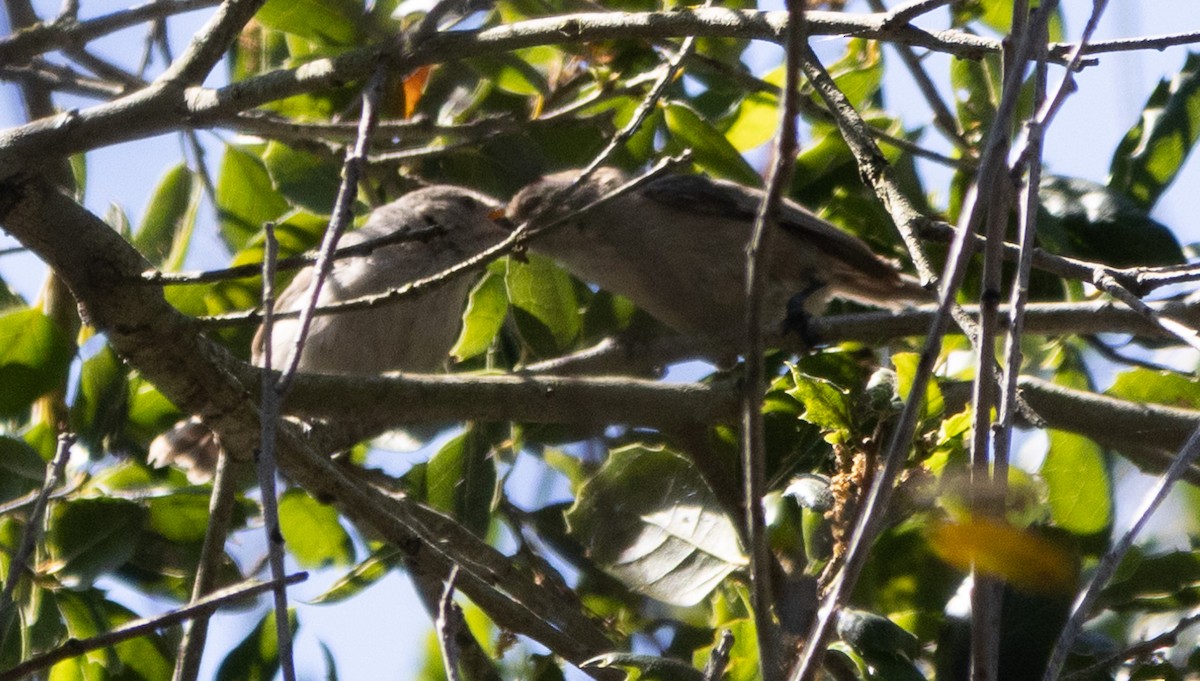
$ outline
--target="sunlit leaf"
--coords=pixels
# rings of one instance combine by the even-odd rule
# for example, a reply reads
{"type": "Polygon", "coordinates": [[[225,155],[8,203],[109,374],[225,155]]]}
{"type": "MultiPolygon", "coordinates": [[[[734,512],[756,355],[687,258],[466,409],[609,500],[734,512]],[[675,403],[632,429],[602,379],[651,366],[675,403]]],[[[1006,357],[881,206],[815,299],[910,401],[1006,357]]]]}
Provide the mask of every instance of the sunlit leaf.
{"type": "Polygon", "coordinates": [[[1188,375],[1169,371],[1159,371],[1143,368],[1133,368],[1118,373],[1105,395],[1139,403],[1159,404],[1192,409],[1200,408],[1200,381],[1188,375]]]}
{"type": "Polygon", "coordinates": [[[673,101],[665,104],[663,110],[667,127],[675,141],[682,147],[691,150],[696,166],[715,177],[732,180],[750,186],[760,186],[763,180],[725,136],[688,105],[673,101]]]}
{"type": "Polygon", "coordinates": [[[272,180],[279,192],[293,204],[317,213],[328,213],[332,211],[341,183],[339,166],[311,153],[298,150],[278,142],[269,142],[263,156],[263,161],[272,180]]]}
{"type": "Polygon", "coordinates": [[[488,350],[503,324],[508,312],[508,300],[504,276],[490,270],[478,281],[470,292],[463,316],[463,325],[459,337],[449,354],[456,360],[460,362],[482,354],[488,350]]]}
{"type": "Polygon", "coordinates": [[[1052,520],[1057,525],[1077,534],[1092,534],[1104,530],[1112,521],[1112,491],[1104,454],[1100,447],[1085,437],[1060,431],[1050,430],[1050,447],[1040,469],[1040,475],[1047,483],[1052,520]]]}
{"type": "Polygon", "coordinates": [[[531,254],[525,263],[509,258],[505,281],[514,319],[522,337],[539,357],[554,356],[571,347],[581,332],[580,302],[576,293],[575,285],[570,276],[547,258],[531,254]]]}
{"type": "Polygon", "coordinates": [[[318,567],[328,565],[345,565],[353,561],[354,555],[353,545],[348,534],[338,521],[339,515],[336,509],[318,502],[301,489],[293,488],[284,493],[279,500],[278,506],[280,527],[287,548],[302,567],[318,567]]]}
{"type": "Polygon", "coordinates": [[[344,601],[359,594],[388,575],[392,569],[401,564],[402,554],[398,548],[388,545],[373,551],[370,556],[353,567],[347,574],[340,578],[324,592],[308,602],[315,604],[331,604],[344,601]]]}
{"type": "Polygon", "coordinates": [[[0,416],[9,417],[19,416],[40,396],[65,382],[74,351],[71,342],[56,324],[37,309],[15,309],[0,316],[0,386],[0,416]]]}
{"type": "Polygon", "coordinates": [[[1170,81],[1161,80],[1148,99],[1137,124],[1132,127],[1114,151],[1109,186],[1135,201],[1148,212],[1177,175],[1200,136],[1200,53],[1190,53],[1182,69],[1170,81]]]}
{"type": "Polygon", "coordinates": [[[674,605],[692,605],[700,601],[730,573],[746,564],[735,526],[690,462],[667,450],[633,445],[612,451],[606,464],[580,491],[576,502],[567,515],[572,535],[585,546],[590,556],[603,570],[636,591],[674,605]]]}
{"type": "Polygon", "coordinates": [[[217,216],[220,222],[220,233],[230,250],[237,251],[244,247],[248,239],[261,230],[263,223],[277,218],[289,209],[288,202],[275,188],[260,156],[246,148],[228,144],[222,159],[216,192],[217,216]]]}
{"type": "Polygon", "coordinates": [[[171,271],[181,267],[189,245],[199,203],[201,185],[199,179],[182,163],[168,170],[159,182],[144,213],[142,221],[134,236],[133,245],[153,263],[161,269],[171,271]]]}
{"type": "Polygon", "coordinates": [[[353,0],[268,0],[254,17],[265,26],[299,36],[320,43],[332,46],[351,46],[360,41],[359,19],[363,12],[362,6],[353,0]]]}
{"type": "Polygon", "coordinates": [[[465,526],[481,536],[485,533],[491,519],[492,502],[495,495],[497,478],[495,466],[488,443],[477,429],[469,428],[465,432],[446,443],[429,461],[426,474],[426,501],[433,507],[452,516],[465,526]]]}

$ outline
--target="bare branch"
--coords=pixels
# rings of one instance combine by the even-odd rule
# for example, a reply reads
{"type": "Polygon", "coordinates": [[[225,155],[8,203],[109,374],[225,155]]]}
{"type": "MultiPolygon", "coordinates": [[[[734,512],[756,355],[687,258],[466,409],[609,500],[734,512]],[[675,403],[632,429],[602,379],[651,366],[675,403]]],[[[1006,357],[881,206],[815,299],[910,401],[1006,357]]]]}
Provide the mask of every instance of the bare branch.
{"type": "MultiPolygon", "coordinates": [[[[92,651],[107,648],[128,640],[156,633],[160,629],[176,625],[202,614],[209,615],[224,606],[246,600],[272,589],[275,585],[273,581],[229,588],[219,591],[193,604],[157,617],[138,619],[91,638],[83,639],[69,639],[61,646],[0,672],[0,681],[15,681],[40,670],[45,669],[60,661],[79,656],[92,651]]],[[[288,585],[307,580],[307,573],[301,572],[288,576],[285,581],[288,585]]]]}

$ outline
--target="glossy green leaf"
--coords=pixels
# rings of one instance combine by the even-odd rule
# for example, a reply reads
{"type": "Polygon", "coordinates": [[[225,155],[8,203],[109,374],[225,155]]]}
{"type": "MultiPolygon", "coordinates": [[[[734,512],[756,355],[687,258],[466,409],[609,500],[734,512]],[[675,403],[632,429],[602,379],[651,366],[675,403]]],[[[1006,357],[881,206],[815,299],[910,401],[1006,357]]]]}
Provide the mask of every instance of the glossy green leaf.
{"type": "Polygon", "coordinates": [[[71,341],[54,322],[37,309],[28,308],[10,311],[0,316],[0,387],[0,417],[16,417],[22,415],[38,397],[65,383],[74,352],[71,341]]]}
{"type": "Polygon", "coordinates": [[[131,437],[139,441],[148,443],[154,437],[163,432],[184,416],[156,387],[139,377],[134,377],[128,383],[128,415],[127,428],[131,437]]]}
{"type": "Polygon", "coordinates": [[[761,186],[763,180],[724,135],[705,120],[692,107],[677,101],[666,102],[663,109],[665,123],[674,141],[681,147],[692,151],[695,165],[712,176],[735,181],[750,186],[761,186]]]}
{"type": "Polygon", "coordinates": [[[216,190],[217,216],[220,223],[220,234],[231,251],[241,250],[252,236],[260,232],[263,223],[278,218],[289,209],[288,202],[275,187],[261,158],[253,147],[227,145],[222,160],[216,190]]]}
{"type": "Polygon", "coordinates": [[[632,445],[612,451],[605,465],[580,491],[575,504],[566,514],[571,534],[586,548],[595,564],[631,589],[670,604],[689,606],[701,601],[732,572],[746,565],[736,527],[688,459],[667,450],[632,445]]]}
{"type": "Polygon", "coordinates": [[[460,362],[480,355],[487,351],[502,327],[508,311],[508,300],[504,275],[490,270],[476,284],[471,291],[463,315],[463,325],[459,336],[449,355],[460,362]]]}
{"type": "Polygon", "coordinates": [[[1050,434],[1050,446],[1039,472],[1047,485],[1052,519],[1056,525],[1080,535],[1094,534],[1107,528],[1112,521],[1112,490],[1104,454],[1100,447],[1083,436],[1052,430],[1050,434]]]}
{"type": "Polygon", "coordinates": [[[530,254],[525,263],[509,257],[505,282],[515,322],[522,338],[538,357],[555,356],[572,347],[580,333],[582,324],[580,310],[581,306],[572,277],[547,258],[530,254]]]}
{"type": "Polygon", "coordinates": [[[362,5],[352,0],[267,0],[254,18],[265,26],[329,46],[351,46],[357,44],[362,36],[359,27],[363,11],[362,5]]]}
{"type": "Polygon", "coordinates": [[[302,567],[320,567],[328,565],[346,565],[354,560],[353,544],[348,534],[338,521],[339,515],[336,509],[318,502],[301,489],[293,488],[284,493],[279,500],[279,516],[280,528],[287,548],[302,567]]]}
{"type": "Polygon", "coordinates": [[[122,565],[132,556],[138,542],[147,515],[144,507],[129,501],[107,498],[79,499],[57,505],[53,512],[47,539],[50,554],[57,567],[56,571],[64,580],[81,584],[91,584],[97,577],[122,565]]]}
{"type": "MultiPolygon", "coordinates": [[[[216,675],[216,681],[271,681],[279,671],[278,644],[274,611],[269,609],[252,631],[230,651],[221,664],[216,675]]],[[[294,639],[298,629],[294,611],[289,608],[288,617],[294,639]]]]}
{"type": "Polygon", "coordinates": [[[1103,185],[1077,178],[1047,176],[1042,181],[1039,193],[1043,213],[1039,221],[1039,236],[1051,249],[1060,254],[1096,261],[1119,267],[1143,265],[1170,265],[1184,262],[1184,256],[1177,240],[1169,229],[1152,219],[1134,202],[1127,197],[1103,185]]]}
{"type": "Polygon", "coordinates": [[[793,369],[792,373],[793,387],[785,392],[802,403],[804,410],[800,418],[821,428],[826,434],[826,439],[832,443],[847,441],[852,433],[851,401],[847,393],[829,381],[804,375],[793,369]]]}
{"type": "Polygon", "coordinates": [[[272,141],[268,143],[262,158],[266,169],[278,191],[291,203],[316,213],[328,213],[332,211],[341,184],[340,167],[323,158],[304,151],[300,151],[281,143],[272,141]]]}
{"type": "MultiPolygon", "coordinates": [[[[727,629],[734,635],[734,641],[725,675],[721,678],[725,681],[760,681],[759,660],[755,625],[752,619],[743,617],[719,622],[718,631],[727,629]]],[[[701,666],[707,663],[712,651],[715,645],[698,649],[693,657],[693,664],[701,666]]]]}
{"type": "MultiPolygon", "coordinates": [[[[1014,0],[966,0],[961,2],[957,2],[952,6],[954,22],[956,26],[977,20],[1002,35],[1006,35],[1011,32],[1014,7],[1014,0]]],[[[1048,35],[1050,42],[1064,41],[1064,25],[1061,6],[1056,8],[1048,23],[1048,35]]],[[[1030,2],[1029,7],[1036,7],[1039,2],[1030,2]]]]}
{"type": "Polygon", "coordinates": [[[1177,175],[1200,136],[1200,53],[1189,53],[1182,70],[1169,81],[1162,79],[1150,96],[1137,123],[1128,132],[1114,152],[1110,172],[1109,187],[1138,203],[1143,210],[1149,211],[1177,175]]]}
{"type": "Polygon", "coordinates": [[[468,428],[465,432],[447,442],[429,461],[426,473],[426,500],[429,505],[451,516],[478,535],[484,535],[490,523],[493,500],[496,493],[497,475],[489,444],[476,428],[468,428]]]}
{"type": "Polygon", "coordinates": [[[168,271],[178,270],[183,264],[194,226],[201,193],[200,180],[182,163],[168,170],[155,188],[140,225],[134,235],[133,244],[147,259],[161,269],[168,271]]]}

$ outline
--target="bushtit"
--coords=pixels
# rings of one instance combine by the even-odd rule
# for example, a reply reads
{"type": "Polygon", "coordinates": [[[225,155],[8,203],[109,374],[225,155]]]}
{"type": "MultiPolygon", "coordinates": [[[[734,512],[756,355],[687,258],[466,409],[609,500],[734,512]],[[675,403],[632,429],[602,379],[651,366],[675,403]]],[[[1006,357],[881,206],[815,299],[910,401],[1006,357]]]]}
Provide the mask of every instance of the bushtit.
{"type": "MultiPolygon", "coordinates": [[[[533,238],[529,248],[555,259],[583,279],[627,298],[676,331],[735,344],[741,340],[745,316],[745,250],[763,192],[728,182],[690,175],[668,175],[619,196],[553,230],[533,238]]],[[[777,222],[782,229],[767,253],[763,306],[765,323],[802,322],[803,313],[819,313],[834,296],[892,309],[932,298],[913,278],[901,274],[892,263],[874,254],[866,244],[787,199],[781,203],[777,222]]],[[[557,218],[583,208],[623,184],[627,179],[619,169],[602,168],[570,195],[562,193],[580,172],[570,171],[550,176],[523,188],[508,205],[507,215],[514,223],[557,218]]]]}
{"type": "MultiPolygon", "coordinates": [[[[339,246],[350,246],[402,232],[414,232],[414,238],[378,247],[366,255],[337,259],[321,290],[319,306],[380,293],[438,273],[504,239],[505,233],[490,216],[499,206],[487,197],[460,187],[440,185],[417,190],[373,211],[364,226],[341,239],[339,246]]],[[[443,367],[458,333],[463,304],[474,278],[460,275],[398,302],[364,310],[316,316],[313,320],[297,367],[300,372],[372,375],[392,370],[433,371],[443,367]]],[[[220,449],[212,432],[195,416],[153,440],[147,460],[156,467],[174,463],[188,471],[189,478],[200,482],[210,476],[220,449]]],[[[280,370],[289,355],[299,325],[295,318],[277,320],[272,329],[272,366],[280,370]]],[[[315,273],[311,266],[300,271],[277,299],[276,311],[297,311],[307,302],[306,293],[315,273]]],[[[261,326],[252,344],[252,363],[262,367],[265,337],[261,326]]]]}

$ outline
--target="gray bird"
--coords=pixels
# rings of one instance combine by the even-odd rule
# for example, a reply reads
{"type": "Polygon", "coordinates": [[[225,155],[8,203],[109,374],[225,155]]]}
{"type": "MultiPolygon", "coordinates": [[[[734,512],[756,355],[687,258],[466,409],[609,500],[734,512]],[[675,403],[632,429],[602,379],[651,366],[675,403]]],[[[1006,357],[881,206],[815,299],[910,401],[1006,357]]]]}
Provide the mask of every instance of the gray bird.
{"type": "MultiPolygon", "coordinates": [[[[341,239],[339,246],[351,246],[405,231],[437,230],[425,237],[384,246],[367,255],[338,260],[323,285],[318,305],[327,305],[384,292],[436,274],[502,240],[506,234],[490,216],[500,206],[488,197],[460,187],[437,185],[415,191],[372,212],[364,226],[341,239]]],[[[463,304],[475,278],[459,275],[417,295],[377,308],[314,317],[298,367],[300,372],[371,375],[393,370],[422,372],[441,369],[458,334],[463,304]]],[[[294,342],[299,320],[292,318],[277,320],[272,329],[272,367],[281,368],[294,342]]],[[[301,270],[276,300],[277,311],[299,310],[316,271],[312,267],[301,270]]],[[[252,343],[252,362],[263,366],[264,336],[261,326],[252,343]]]]}
{"type": "MultiPolygon", "coordinates": [[[[326,305],[380,293],[438,273],[502,240],[507,234],[491,217],[500,205],[488,197],[458,186],[438,185],[417,190],[373,211],[363,227],[342,237],[338,247],[351,246],[409,231],[411,237],[373,249],[369,254],[338,259],[323,285],[318,305],[326,305]]],[[[297,370],[306,373],[372,375],[394,370],[425,372],[442,369],[458,333],[463,305],[475,277],[462,274],[400,301],[370,309],[314,317],[297,370]]],[[[211,477],[220,443],[198,417],[191,417],[152,441],[147,461],[156,466],[177,465],[186,470],[191,480],[201,482],[211,477]]],[[[300,271],[276,300],[276,311],[294,311],[303,306],[315,271],[311,266],[300,271]]],[[[280,370],[289,355],[298,327],[298,319],[278,319],[272,330],[272,366],[280,370]]],[[[252,341],[252,363],[262,367],[265,339],[261,326],[252,341]]]]}
{"type": "MultiPolygon", "coordinates": [[[[763,192],[732,183],[693,175],[670,175],[653,180],[531,240],[530,248],[554,259],[581,278],[629,299],[675,331],[720,341],[740,343],[745,316],[745,250],[763,192]]],[[[764,321],[776,325],[822,311],[831,298],[838,297],[892,309],[933,299],[914,278],[901,274],[892,263],[876,255],[863,241],[841,230],[793,202],[784,200],[780,207],[778,223],[782,230],[771,244],[765,271],[764,321]]],[[[627,181],[622,171],[603,167],[571,195],[562,192],[580,172],[569,171],[549,176],[522,189],[508,205],[507,216],[515,223],[553,220],[583,208],[627,181]]]]}

